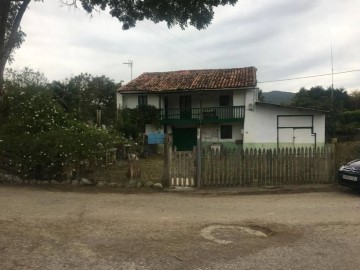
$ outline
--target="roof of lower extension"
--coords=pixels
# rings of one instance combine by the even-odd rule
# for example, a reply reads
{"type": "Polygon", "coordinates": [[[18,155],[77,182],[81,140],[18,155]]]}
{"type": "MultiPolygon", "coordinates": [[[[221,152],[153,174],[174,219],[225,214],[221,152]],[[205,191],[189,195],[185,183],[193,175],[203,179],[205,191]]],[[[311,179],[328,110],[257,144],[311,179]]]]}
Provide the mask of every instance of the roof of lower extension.
{"type": "Polygon", "coordinates": [[[309,108],[301,107],[286,105],[275,104],[271,103],[261,102],[256,102],[257,105],[266,105],[279,107],[293,109],[302,110],[318,112],[324,113],[328,113],[329,111],[315,109],[309,108]]]}
{"type": "Polygon", "coordinates": [[[119,89],[118,92],[153,92],[158,93],[162,92],[183,91],[209,90],[222,89],[232,89],[241,88],[256,87],[257,83],[256,76],[256,67],[246,67],[244,68],[218,69],[190,70],[186,70],[166,72],[160,72],[144,73],[119,89]]]}

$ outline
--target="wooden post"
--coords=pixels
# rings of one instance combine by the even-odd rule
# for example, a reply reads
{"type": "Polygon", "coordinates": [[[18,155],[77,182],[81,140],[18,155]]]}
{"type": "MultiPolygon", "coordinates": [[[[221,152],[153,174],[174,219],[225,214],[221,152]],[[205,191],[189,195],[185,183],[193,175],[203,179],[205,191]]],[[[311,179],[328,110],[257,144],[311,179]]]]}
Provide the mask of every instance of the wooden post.
{"type": "Polygon", "coordinates": [[[101,111],[102,113],[101,108],[100,106],[97,110],[97,119],[96,117],[97,121],[97,125],[100,129],[101,127],[101,111]]]}
{"type": "Polygon", "coordinates": [[[196,171],[197,187],[200,188],[201,186],[201,172],[202,168],[201,167],[202,163],[201,156],[202,149],[201,140],[201,126],[199,126],[197,130],[197,146],[196,171]]]}
{"type": "Polygon", "coordinates": [[[166,135],[164,145],[164,161],[163,174],[162,183],[164,187],[168,187],[171,185],[170,180],[170,174],[171,164],[170,160],[171,156],[170,152],[171,150],[170,136],[168,135],[166,135]]]}
{"type": "Polygon", "coordinates": [[[329,175],[333,178],[331,180],[336,183],[337,179],[337,171],[339,164],[339,163],[336,158],[337,157],[336,153],[337,147],[337,138],[332,138],[331,143],[331,148],[329,149],[331,154],[327,156],[331,159],[330,163],[331,165],[329,166],[333,167],[331,171],[331,175],[329,175]]]}

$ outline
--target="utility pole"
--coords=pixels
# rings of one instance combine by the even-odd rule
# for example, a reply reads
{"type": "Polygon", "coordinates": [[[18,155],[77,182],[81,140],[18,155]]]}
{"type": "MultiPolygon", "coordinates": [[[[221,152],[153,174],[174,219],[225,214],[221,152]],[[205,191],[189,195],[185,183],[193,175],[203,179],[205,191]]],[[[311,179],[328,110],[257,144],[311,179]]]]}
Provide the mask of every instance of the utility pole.
{"type": "Polygon", "coordinates": [[[130,67],[131,71],[131,79],[132,81],[133,73],[133,61],[132,60],[128,60],[128,62],[122,63],[128,65],[130,67]]]}
{"type": "Polygon", "coordinates": [[[332,72],[332,83],[331,96],[332,100],[333,98],[333,93],[334,95],[333,91],[334,93],[333,78],[333,72],[334,74],[333,69],[333,56],[332,41],[331,44],[331,58],[332,72]]]}

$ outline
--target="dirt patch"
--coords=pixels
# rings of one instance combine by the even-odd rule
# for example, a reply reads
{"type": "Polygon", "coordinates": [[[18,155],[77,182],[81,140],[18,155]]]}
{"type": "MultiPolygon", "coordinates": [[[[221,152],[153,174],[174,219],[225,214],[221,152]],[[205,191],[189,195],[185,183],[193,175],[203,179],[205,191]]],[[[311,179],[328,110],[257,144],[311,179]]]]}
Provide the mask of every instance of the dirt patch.
{"type": "MultiPolygon", "coordinates": [[[[100,169],[88,177],[98,182],[101,181],[111,183],[115,183],[121,186],[125,186],[129,180],[126,175],[129,167],[129,164],[127,160],[121,160],[116,162],[116,164],[110,165],[104,169],[100,169]]],[[[161,182],[163,171],[163,165],[164,163],[162,155],[154,155],[147,158],[142,158],[139,160],[141,172],[140,180],[144,182],[151,181],[155,183],[161,182]]]]}

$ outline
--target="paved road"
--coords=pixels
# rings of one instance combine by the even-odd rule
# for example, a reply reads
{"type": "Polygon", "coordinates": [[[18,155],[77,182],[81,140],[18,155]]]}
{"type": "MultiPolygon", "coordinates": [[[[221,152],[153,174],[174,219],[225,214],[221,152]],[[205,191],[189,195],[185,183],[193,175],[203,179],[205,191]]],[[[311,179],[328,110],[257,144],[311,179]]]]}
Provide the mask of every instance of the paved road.
{"type": "Polygon", "coordinates": [[[207,196],[159,193],[145,194],[121,194],[61,192],[28,188],[0,186],[0,269],[327,269],[359,269],[360,259],[358,255],[360,251],[360,194],[344,189],[335,192],[267,195],[225,196],[207,196]]]}

